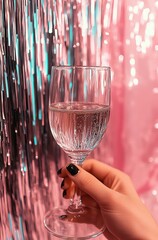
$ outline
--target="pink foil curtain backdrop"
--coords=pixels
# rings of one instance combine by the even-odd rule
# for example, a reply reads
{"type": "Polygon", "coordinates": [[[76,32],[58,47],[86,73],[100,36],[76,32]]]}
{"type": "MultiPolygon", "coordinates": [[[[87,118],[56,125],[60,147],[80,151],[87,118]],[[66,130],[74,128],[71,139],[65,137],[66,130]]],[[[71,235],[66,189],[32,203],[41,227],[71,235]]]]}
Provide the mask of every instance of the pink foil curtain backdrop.
{"type": "MultiPolygon", "coordinates": [[[[57,64],[110,65],[112,69],[112,101],[110,122],[104,139],[91,156],[116,167],[128,173],[131,177],[141,198],[150,209],[156,220],[158,221],[158,82],[158,0],[148,0],[81,0],[68,1],[42,0],[0,0],[0,7],[0,240],[39,240],[56,239],[47,233],[43,225],[43,220],[45,212],[62,201],[59,179],[56,175],[56,170],[68,161],[51,136],[48,120],[48,96],[51,66],[57,64]]],[[[96,239],[105,239],[101,236],[96,239]]]]}

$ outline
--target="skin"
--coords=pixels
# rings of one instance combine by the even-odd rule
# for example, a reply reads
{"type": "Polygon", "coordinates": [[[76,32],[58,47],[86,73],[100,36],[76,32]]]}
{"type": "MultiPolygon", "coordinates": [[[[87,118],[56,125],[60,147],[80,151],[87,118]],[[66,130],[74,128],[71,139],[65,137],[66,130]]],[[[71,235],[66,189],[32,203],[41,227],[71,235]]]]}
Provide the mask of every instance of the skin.
{"type": "Polygon", "coordinates": [[[158,226],[156,222],[153,218],[148,210],[142,202],[139,197],[135,189],[131,180],[128,175],[110,166],[98,161],[93,159],[89,159],[84,161],[82,168],[78,166],[79,171],[76,175],[72,176],[68,171],[66,167],[67,166],[63,167],[58,175],[63,179],[61,186],[63,190],[64,196],[66,198],[70,198],[73,196],[75,187],[76,186],[80,189],[83,203],[88,206],[91,206],[95,208],[99,211],[101,211],[106,227],[104,234],[107,239],[112,240],[158,240],[158,226]]]}

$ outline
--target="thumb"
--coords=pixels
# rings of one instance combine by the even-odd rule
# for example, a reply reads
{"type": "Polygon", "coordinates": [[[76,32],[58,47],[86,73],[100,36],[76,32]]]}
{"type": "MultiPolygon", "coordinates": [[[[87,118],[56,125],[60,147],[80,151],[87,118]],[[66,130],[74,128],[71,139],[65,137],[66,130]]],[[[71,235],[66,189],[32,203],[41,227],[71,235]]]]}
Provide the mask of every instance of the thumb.
{"type": "Polygon", "coordinates": [[[114,192],[110,189],[107,187],[94,176],[79,166],[77,166],[74,164],[70,163],[66,168],[67,174],[70,178],[81,190],[89,195],[100,205],[109,205],[110,201],[111,202],[114,192]]]}

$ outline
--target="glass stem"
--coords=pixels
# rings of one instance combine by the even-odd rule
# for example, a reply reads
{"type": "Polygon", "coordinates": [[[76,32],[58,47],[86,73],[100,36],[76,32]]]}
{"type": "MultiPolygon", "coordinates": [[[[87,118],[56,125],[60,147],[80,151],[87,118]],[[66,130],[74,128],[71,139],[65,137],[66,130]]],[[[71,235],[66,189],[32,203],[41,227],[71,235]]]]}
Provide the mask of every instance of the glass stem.
{"type": "MultiPolygon", "coordinates": [[[[70,200],[70,204],[68,210],[70,213],[81,212],[82,210],[82,206],[81,193],[80,189],[76,186],[75,185],[74,194],[73,196],[70,200]]],[[[81,167],[82,167],[82,162],[78,161],[71,161],[74,163],[81,167]]]]}
{"type": "Polygon", "coordinates": [[[72,199],[70,199],[70,206],[74,208],[72,209],[76,209],[76,210],[82,205],[81,196],[81,192],[75,185],[75,190],[74,195],[72,199]]]}

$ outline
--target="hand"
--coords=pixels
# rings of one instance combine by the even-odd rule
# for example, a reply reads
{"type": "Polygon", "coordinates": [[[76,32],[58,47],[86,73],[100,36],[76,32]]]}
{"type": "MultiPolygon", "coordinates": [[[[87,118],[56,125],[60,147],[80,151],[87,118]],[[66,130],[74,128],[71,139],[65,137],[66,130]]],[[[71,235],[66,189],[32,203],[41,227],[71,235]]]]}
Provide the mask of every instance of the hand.
{"type": "Polygon", "coordinates": [[[128,175],[114,168],[96,160],[92,159],[84,161],[82,168],[71,163],[58,171],[59,176],[63,178],[62,187],[64,190],[63,195],[65,198],[69,198],[73,197],[75,185],[81,190],[82,194],[82,200],[85,205],[92,206],[96,208],[100,211],[101,210],[106,226],[106,229],[104,233],[107,239],[114,240],[158,240],[158,226],[147,209],[141,201],[128,175]]]}

